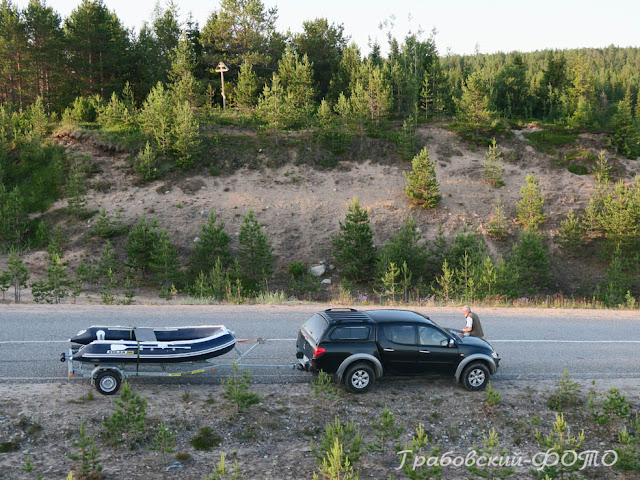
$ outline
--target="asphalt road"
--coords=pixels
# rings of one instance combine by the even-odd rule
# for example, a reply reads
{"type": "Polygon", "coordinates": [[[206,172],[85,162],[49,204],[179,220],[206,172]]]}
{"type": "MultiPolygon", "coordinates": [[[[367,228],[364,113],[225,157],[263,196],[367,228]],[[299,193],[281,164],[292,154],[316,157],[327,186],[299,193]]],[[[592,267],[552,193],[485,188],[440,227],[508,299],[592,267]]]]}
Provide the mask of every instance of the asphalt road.
{"type": "MultiPolygon", "coordinates": [[[[245,339],[260,337],[267,339],[267,343],[256,348],[245,358],[245,363],[283,366],[279,368],[261,368],[253,370],[256,381],[283,383],[295,381],[309,381],[310,375],[283,367],[295,363],[295,337],[300,326],[319,306],[144,306],[118,307],[66,305],[58,306],[30,305],[26,306],[0,305],[0,382],[49,381],[67,379],[67,365],[60,362],[60,354],[69,347],[67,339],[81,329],[93,325],[171,326],[203,324],[224,324],[236,333],[236,338],[245,339]]],[[[502,357],[501,367],[493,381],[512,380],[558,379],[566,368],[577,379],[640,378],[640,313],[590,310],[512,309],[485,308],[476,310],[482,321],[485,335],[502,357]]],[[[465,324],[458,308],[426,308],[417,310],[428,315],[442,326],[460,328],[465,324]]],[[[207,376],[188,377],[189,383],[219,381],[221,374],[215,373],[207,376]]],[[[233,360],[234,354],[228,354],[215,360],[226,363],[233,360]]],[[[252,343],[242,343],[239,348],[243,351],[252,343]]]]}

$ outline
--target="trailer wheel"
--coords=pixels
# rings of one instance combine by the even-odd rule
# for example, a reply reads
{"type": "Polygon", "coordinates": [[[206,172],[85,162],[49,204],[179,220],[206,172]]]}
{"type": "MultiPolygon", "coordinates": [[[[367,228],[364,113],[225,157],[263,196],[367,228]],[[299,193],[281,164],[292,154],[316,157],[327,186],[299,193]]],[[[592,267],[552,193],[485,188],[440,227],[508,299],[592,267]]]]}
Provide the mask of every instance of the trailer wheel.
{"type": "Polygon", "coordinates": [[[96,374],[94,380],[94,384],[98,392],[104,395],[113,395],[119,390],[122,380],[119,374],[113,371],[109,370],[103,370],[96,374]]]}

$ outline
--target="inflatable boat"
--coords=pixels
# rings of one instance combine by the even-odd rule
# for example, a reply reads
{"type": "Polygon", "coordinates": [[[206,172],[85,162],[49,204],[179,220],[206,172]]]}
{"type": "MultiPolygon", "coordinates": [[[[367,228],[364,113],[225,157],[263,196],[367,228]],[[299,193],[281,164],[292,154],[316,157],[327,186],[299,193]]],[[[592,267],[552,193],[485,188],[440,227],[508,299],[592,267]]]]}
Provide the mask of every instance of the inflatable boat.
{"type": "Polygon", "coordinates": [[[162,363],[197,362],[225,354],[235,348],[236,340],[233,333],[223,325],[208,325],[206,326],[171,327],[150,328],[150,327],[93,326],[77,333],[70,341],[82,345],[72,356],[73,360],[97,364],[106,363],[116,364],[125,363],[162,363]]]}

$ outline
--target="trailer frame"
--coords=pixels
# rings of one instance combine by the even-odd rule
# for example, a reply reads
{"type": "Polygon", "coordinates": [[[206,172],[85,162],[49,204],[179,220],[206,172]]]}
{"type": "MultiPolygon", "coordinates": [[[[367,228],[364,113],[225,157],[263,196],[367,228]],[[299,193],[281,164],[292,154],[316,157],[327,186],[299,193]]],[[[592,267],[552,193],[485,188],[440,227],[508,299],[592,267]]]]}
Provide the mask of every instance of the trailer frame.
{"type": "Polygon", "coordinates": [[[177,377],[209,373],[216,370],[236,367],[247,369],[255,368],[288,369],[295,370],[297,367],[295,363],[289,364],[255,364],[243,363],[244,359],[260,345],[266,344],[269,340],[261,338],[238,340],[233,350],[238,355],[232,363],[217,363],[212,359],[193,362],[163,363],[114,363],[108,362],[96,364],[92,363],[93,368],[84,367],[85,362],[74,362],[72,356],[78,348],[71,347],[60,355],[60,362],[67,362],[68,378],[78,377],[91,379],[91,384],[100,393],[104,395],[112,395],[118,392],[122,383],[129,377],[177,377]],[[171,371],[168,367],[174,367],[181,364],[202,365],[200,369],[171,371]],[[246,351],[242,352],[237,348],[237,343],[247,343],[254,342],[246,351]]]}

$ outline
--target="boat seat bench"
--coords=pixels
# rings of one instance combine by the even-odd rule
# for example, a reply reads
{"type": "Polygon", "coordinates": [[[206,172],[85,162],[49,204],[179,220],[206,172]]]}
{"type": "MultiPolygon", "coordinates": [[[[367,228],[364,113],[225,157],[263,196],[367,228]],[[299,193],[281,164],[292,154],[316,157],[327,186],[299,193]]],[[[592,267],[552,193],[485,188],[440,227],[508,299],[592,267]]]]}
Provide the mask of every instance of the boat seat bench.
{"type": "Polygon", "coordinates": [[[154,330],[151,328],[134,328],[135,336],[136,341],[141,342],[156,342],[157,340],[154,330]]]}

